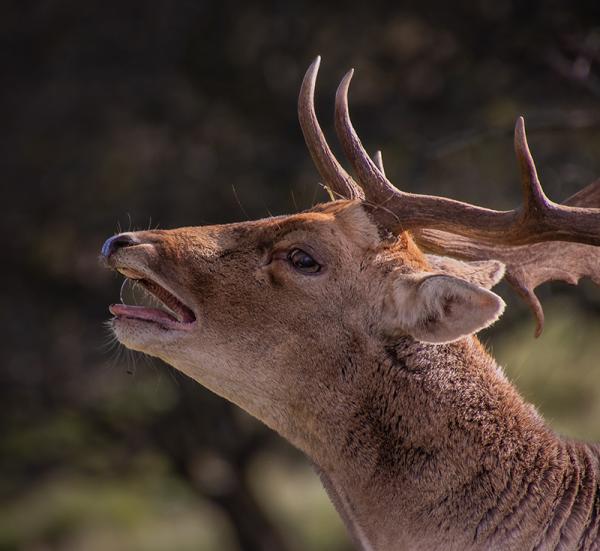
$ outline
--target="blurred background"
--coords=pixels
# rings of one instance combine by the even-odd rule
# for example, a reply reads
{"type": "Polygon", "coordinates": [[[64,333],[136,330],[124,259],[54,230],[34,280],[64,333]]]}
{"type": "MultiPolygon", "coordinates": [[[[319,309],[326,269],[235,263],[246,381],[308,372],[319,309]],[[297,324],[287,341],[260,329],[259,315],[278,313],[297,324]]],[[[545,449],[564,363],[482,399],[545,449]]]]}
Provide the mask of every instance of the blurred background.
{"type": "MultiPolygon", "coordinates": [[[[448,195],[495,208],[511,208],[519,202],[519,187],[512,147],[512,129],[517,114],[526,114],[529,139],[545,189],[560,201],[600,176],[600,4],[596,0],[575,2],[507,0],[362,2],[251,2],[239,0],[134,1],[8,0],[0,8],[2,148],[4,228],[0,382],[0,550],[144,550],[346,550],[351,548],[339,520],[306,459],[259,423],[161,363],[114,347],[105,324],[108,303],[118,300],[121,279],[99,267],[97,258],[103,240],[119,230],[229,222],[298,211],[326,198],[304,146],[296,117],[296,97],[303,72],[317,53],[323,56],[317,99],[319,113],[330,135],[335,87],[349,66],[357,69],[350,95],[355,123],[370,151],[382,147],[389,177],[405,190],[448,195]]],[[[534,341],[532,317],[507,286],[499,288],[510,307],[500,323],[482,336],[521,391],[563,434],[600,440],[600,291],[586,281],[576,288],[556,282],[540,289],[548,322],[543,337],[534,341]]]]}

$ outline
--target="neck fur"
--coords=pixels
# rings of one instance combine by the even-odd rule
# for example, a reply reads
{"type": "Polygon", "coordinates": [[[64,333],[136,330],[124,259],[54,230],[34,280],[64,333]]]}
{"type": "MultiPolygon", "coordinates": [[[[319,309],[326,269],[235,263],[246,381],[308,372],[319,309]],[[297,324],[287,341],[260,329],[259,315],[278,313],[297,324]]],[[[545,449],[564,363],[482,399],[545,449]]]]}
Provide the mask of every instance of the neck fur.
{"type": "Polygon", "coordinates": [[[561,441],[544,423],[533,407],[525,402],[474,337],[446,345],[426,345],[409,338],[403,338],[383,348],[372,360],[373,369],[355,369],[351,387],[359,390],[352,396],[330,435],[335,453],[315,458],[325,487],[357,542],[365,549],[521,549],[543,544],[559,526],[558,538],[568,523],[572,532],[580,525],[587,526],[593,505],[589,497],[574,522],[570,510],[576,496],[583,491],[597,499],[598,455],[583,445],[561,441]]]}

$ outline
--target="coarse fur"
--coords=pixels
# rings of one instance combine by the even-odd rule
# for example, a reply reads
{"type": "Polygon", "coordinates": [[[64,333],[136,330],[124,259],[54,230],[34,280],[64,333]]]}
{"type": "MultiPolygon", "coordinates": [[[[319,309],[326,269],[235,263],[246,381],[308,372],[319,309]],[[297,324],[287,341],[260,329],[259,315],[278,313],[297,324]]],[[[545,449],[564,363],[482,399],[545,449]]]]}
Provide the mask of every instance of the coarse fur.
{"type": "Polygon", "coordinates": [[[381,231],[359,201],[335,201],[299,214],[236,224],[135,233],[136,243],[111,253],[108,262],[112,268],[141,274],[164,286],[197,314],[197,321],[183,332],[140,320],[118,317],[113,321],[116,337],[126,346],[160,358],[218,394],[242,407],[306,453],[316,466],[333,501],[359,546],[367,550],[599,549],[600,500],[598,447],[559,438],[521,397],[473,334],[496,320],[503,310],[503,301],[489,289],[502,278],[503,268],[497,261],[467,263],[423,255],[407,233],[392,237],[381,231]],[[323,267],[317,274],[300,273],[289,263],[289,252],[297,248],[307,252],[323,267]]]}

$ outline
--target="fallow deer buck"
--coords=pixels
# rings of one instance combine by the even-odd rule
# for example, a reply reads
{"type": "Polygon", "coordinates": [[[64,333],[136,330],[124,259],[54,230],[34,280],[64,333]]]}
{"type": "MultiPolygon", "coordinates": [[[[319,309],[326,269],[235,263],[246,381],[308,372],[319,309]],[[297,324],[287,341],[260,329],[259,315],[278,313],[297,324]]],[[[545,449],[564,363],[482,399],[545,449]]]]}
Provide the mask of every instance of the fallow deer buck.
{"type": "Polygon", "coordinates": [[[335,129],[357,179],[350,176],[333,156],[314,114],[314,91],[319,57],[307,71],[299,94],[299,116],[305,139],[318,171],[336,200],[298,214],[224,225],[123,233],[107,239],[101,252],[108,266],[136,282],[165,304],[165,309],[112,304],[114,333],[123,345],[157,357],[249,412],[304,451],[315,464],[330,496],[357,544],[366,550],[600,549],[600,447],[556,436],[532,406],[525,402],[473,334],[497,321],[505,305],[490,289],[505,275],[534,310],[540,333],[544,316],[533,289],[545,280],[560,279],[575,283],[585,275],[600,283],[600,181],[558,205],[544,196],[527,143],[522,118],[516,124],[515,147],[522,181],[524,205],[513,211],[499,212],[444,198],[400,192],[386,179],[380,157],[369,159],[349,119],[347,93],[352,71],[344,77],[336,94],[335,129]]]}

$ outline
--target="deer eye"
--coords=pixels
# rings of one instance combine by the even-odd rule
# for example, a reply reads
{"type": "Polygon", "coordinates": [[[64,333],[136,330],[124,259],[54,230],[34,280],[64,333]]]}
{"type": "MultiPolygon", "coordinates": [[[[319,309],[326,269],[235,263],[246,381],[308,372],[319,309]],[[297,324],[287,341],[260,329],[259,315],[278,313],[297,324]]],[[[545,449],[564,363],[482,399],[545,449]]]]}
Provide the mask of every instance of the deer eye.
{"type": "Polygon", "coordinates": [[[300,249],[292,249],[288,255],[288,259],[295,269],[304,273],[315,273],[320,272],[321,266],[311,255],[300,249]]]}

